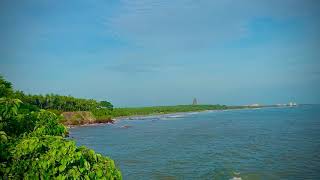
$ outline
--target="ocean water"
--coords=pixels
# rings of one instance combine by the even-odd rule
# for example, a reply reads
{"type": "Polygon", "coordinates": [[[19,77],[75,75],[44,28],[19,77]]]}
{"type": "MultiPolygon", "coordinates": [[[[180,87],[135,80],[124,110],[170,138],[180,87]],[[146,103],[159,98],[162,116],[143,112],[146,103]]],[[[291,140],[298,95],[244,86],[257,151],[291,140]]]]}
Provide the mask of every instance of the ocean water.
{"type": "Polygon", "coordinates": [[[93,149],[97,152],[111,157],[121,169],[124,179],[148,179],[231,179],[235,180],[258,179],[320,179],[320,105],[304,105],[292,108],[270,108],[235,110],[203,112],[150,117],[131,120],[122,120],[112,125],[91,126],[72,128],[70,132],[71,138],[76,140],[78,145],[85,145],[93,149]]]}

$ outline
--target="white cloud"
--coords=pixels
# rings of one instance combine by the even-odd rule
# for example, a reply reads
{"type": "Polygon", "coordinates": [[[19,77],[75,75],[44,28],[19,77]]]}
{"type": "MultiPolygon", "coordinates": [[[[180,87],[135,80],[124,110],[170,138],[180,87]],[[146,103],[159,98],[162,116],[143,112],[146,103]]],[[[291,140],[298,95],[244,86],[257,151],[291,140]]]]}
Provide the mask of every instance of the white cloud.
{"type": "Polygon", "coordinates": [[[210,47],[222,44],[237,39],[248,36],[248,24],[253,18],[262,17],[279,18],[284,19],[296,16],[305,16],[312,15],[316,12],[315,1],[298,1],[300,0],[284,1],[267,0],[259,1],[254,0],[234,1],[230,0],[218,1],[204,0],[206,1],[195,1],[191,0],[185,1],[155,0],[141,0],[137,1],[127,0],[123,0],[115,14],[108,18],[106,24],[108,29],[112,31],[114,35],[124,39],[138,46],[152,48],[166,48],[169,50],[184,50],[210,47]]]}

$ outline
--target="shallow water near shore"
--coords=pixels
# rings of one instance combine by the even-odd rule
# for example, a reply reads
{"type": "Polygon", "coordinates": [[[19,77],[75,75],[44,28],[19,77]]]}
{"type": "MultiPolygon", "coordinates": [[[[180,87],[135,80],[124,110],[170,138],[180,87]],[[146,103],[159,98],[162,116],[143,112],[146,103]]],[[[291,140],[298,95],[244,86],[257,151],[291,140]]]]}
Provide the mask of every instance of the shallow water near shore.
{"type": "Polygon", "coordinates": [[[78,127],[70,129],[70,137],[76,140],[78,145],[85,145],[97,152],[111,157],[121,169],[124,179],[249,179],[320,179],[320,105],[304,105],[299,107],[249,109],[190,113],[162,116],[156,116],[117,121],[115,124],[105,124],[96,126],[78,127]]]}

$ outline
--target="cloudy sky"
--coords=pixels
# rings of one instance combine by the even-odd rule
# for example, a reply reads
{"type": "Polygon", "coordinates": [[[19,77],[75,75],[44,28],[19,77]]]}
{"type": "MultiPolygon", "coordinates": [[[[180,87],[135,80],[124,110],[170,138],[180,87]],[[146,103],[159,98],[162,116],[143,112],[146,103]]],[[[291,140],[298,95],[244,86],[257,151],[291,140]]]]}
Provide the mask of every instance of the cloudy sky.
{"type": "Polygon", "coordinates": [[[320,0],[187,0],[183,1],[161,0],[89,0],[85,1],[71,0],[66,1],[32,0],[24,1],[0,0],[0,73],[13,83],[15,88],[30,93],[56,93],[100,100],[108,99],[118,106],[135,106],[158,105],[189,104],[195,96],[201,104],[249,104],[256,103],[269,104],[296,101],[300,103],[320,103],[320,0]]]}

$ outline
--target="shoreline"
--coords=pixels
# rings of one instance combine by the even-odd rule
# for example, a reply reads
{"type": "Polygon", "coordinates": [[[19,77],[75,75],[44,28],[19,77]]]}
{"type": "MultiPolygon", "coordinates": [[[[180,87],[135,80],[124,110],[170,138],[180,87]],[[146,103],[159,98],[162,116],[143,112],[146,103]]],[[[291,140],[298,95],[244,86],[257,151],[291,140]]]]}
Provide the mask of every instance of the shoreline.
{"type": "Polygon", "coordinates": [[[183,112],[167,113],[161,113],[153,114],[141,115],[123,116],[116,117],[111,119],[111,120],[104,122],[96,122],[83,124],[77,125],[66,125],[66,127],[71,128],[81,127],[92,126],[97,126],[102,125],[113,124],[119,121],[124,120],[137,120],[142,119],[140,120],[147,119],[153,117],[157,118],[158,117],[164,116],[164,118],[170,116],[187,114],[196,113],[212,112],[217,111],[239,110],[258,109],[265,108],[269,108],[280,107],[278,106],[269,106],[251,107],[237,107],[233,108],[231,105],[229,108],[223,109],[210,110],[192,111],[183,112]]]}

